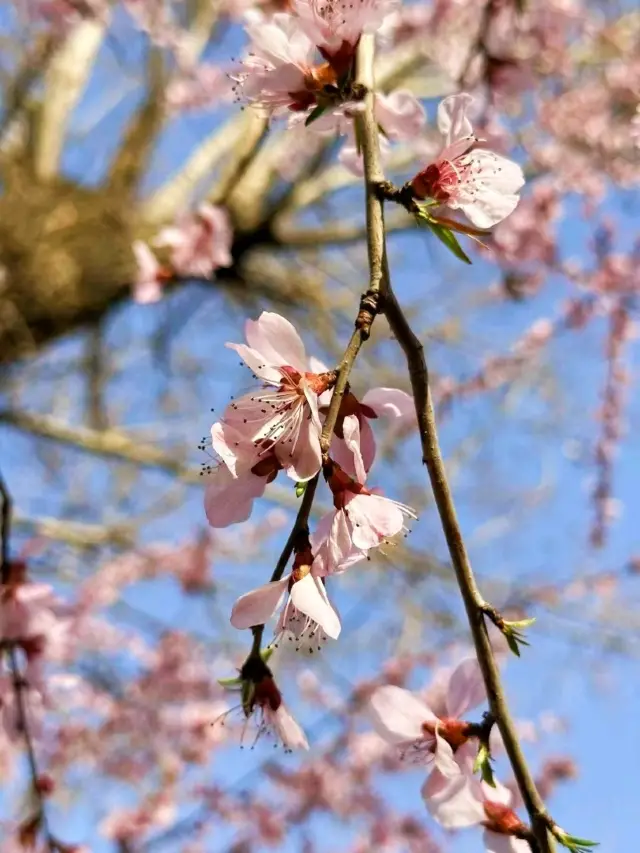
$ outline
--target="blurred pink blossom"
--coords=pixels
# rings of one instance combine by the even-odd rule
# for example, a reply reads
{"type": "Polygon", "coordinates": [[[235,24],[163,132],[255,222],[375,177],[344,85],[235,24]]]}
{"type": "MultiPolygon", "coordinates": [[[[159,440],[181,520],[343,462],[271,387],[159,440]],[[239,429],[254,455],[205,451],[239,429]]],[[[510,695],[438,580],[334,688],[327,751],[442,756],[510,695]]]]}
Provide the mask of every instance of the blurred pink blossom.
{"type": "Polygon", "coordinates": [[[484,827],[483,842],[487,853],[530,853],[530,847],[527,840],[528,828],[510,807],[512,795],[509,789],[497,782],[494,788],[466,772],[449,779],[435,771],[429,777],[421,790],[429,813],[446,829],[459,829],[477,825],[484,827]]]}
{"type": "Polygon", "coordinates": [[[184,214],[175,225],[162,229],[154,239],[153,244],[160,247],[167,246],[171,248],[171,267],[179,276],[186,277],[190,276],[208,278],[218,267],[227,267],[232,264],[231,247],[233,234],[226,211],[222,208],[213,206],[207,203],[202,203],[194,214],[184,214]]]}

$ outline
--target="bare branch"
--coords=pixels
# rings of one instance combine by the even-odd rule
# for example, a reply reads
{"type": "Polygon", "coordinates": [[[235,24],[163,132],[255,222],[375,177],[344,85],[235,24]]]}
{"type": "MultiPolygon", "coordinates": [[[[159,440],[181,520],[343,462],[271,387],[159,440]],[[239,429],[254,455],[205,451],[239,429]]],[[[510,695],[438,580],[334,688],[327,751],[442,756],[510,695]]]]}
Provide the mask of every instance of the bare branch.
{"type": "Polygon", "coordinates": [[[73,28],[63,43],[53,56],[44,79],[44,91],[38,119],[34,159],[34,171],[39,180],[45,181],[53,179],[57,174],[69,119],[84,90],[96,56],[105,35],[106,24],[95,19],[83,21],[73,28]]]}
{"type": "Polygon", "coordinates": [[[207,177],[222,158],[232,151],[251,126],[255,119],[248,111],[235,117],[224,124],[208,137],[190,156],[178,172],[144,201],[141,207],[142,216],[148,223],[157,225],[172,220],[188,203],[199,183],[207,177]]]}
{"type": "MultiPolygon", "coordinates": [[[[112,429],[100,431],[81,427],[74,427],[59,420],[46,415],[6,410],[0,412],[0,421],[35,435],[75,447],[87,452],[132,463],[143,467],[165,471],[176,479],[189,485],[205,486],[206,478],[179,459],[179,454],[175,449],[171,451],[145,444],[118,430],[112,429]]],[[[297,502],[287,489],[271,485],[267,491],[266,498],[281,505],[297,507],[297,502]]]]}
{"type": "Polygon", "coordinates": [[[92,548],[110,546],[129,548],[135,544],[135,531],[130,525],[116,525],[106,526],[62,520],[48,517],[33,518],[15,513],[13,521],[15,528],[23,528],[34,535],[61,542],[77,548],[92,548]]]}
{"type": "MultiPolygon", "coordinates": [[[[359,116],[367,190],[367,207],[368,243],[372,266],[372,278],[383,281],[383,307],[392,331],[405,352],[413,390],[424,462],[427,467],[459,588],[464,602],[476,652],[483,676],[491,711],[497,721],[520,792],[530,817],[533,832],[541,853],[551,853],[554,847],[547,830],[545,808],[523,754],[508,707],[485,621],[488,606],[480,595],[462,537],[439,445],[423,347],[411,329],[393,292],[387,264],[383,204],[376,196],[375,187],[384,177],[380,164],[377,125],[371,100],[365,112],[359,116]]],[[[368,47],[366,42],[363,46],[363,54],[368,47]]],[[[370,78],[367,82],[372,89],[372,82],[370,78]]]]}

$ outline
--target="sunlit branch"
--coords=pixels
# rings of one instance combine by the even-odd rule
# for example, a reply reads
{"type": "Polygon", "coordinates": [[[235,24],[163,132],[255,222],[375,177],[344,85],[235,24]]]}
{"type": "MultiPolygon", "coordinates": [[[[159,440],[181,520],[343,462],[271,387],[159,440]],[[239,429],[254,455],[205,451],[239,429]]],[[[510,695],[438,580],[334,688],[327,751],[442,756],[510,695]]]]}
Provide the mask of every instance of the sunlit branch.
{"type": "Polygon", "coordinates": [[[96,19],[82,21],[73,28],[52,58],[44,78],[44,90],[38,116],[34,161],[34,168],[37,178],[44,181],[53,179],[57,175],[69,119],[85,88],[91,73],[95,59],[106,32],[106,24],[96,19]]]}
{"type": "Polygon", "coordinates": [[[377,125],[373,111],[370,107],[360,116],[365,173],[368,188],[367,201],[368,244],[378,265],[377,273],[383,280],[383,309],[393,333],[405,352],[414,396],[424,462],[428,470],[433,491],[459,588],[464,602],[476,652],[485,683],[490,709],[498,724],[519,789],[530,817],[539,853],[550,853],[553,848],[547,829],[545,808],[523,754],[508,707],[485,622],[485,615],[488,606],[478,590],[457,518],[439,445],[423,347],[409,325],[393,292],[387,264],[383,204],[374,189],[384,178],[379,158],[377,125]]]}

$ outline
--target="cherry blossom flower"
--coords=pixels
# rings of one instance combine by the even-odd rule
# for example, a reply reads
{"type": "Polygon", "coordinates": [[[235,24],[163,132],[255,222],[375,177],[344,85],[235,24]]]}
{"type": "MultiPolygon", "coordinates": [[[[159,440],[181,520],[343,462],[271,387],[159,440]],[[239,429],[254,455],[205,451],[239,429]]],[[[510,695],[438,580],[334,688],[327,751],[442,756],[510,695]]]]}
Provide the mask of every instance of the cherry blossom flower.
{"type": "Polygon", "coordinates": [[[349,477],[335,462],[330,462],[330,472],[325,475],[333,496],[335,510],[320,520],[318,527],[322,532],[311,538],[316,558],[314,562],[314,575],[321,576],[343,571],[349,566],[365,557],[370,549],[377,547],[403,530],[405,518],[415,519],[416,515],[410,507],[370,491],[362,484],[349,477]]]}
{"type": "Polygon", "coordinates": [[[450,779],[437,772],[430,775],[423,787],[422,792],[428,811],[445,829],[458,829],[478,825],[484,827],[483,840],[487,853],[530,853],[530,846],[527,840],[528,828],[510,807],[513,795],[509,789],[497,782],[494,788],[470,775],[462,774],[450,779]]]}
{"type": "Polygon", "coordinates": [[[303,730],[283,702],[281,694],[272,678],[266,678],[255,685],[255,690],[252,702],[253,706],[252,713],[257,709],[259,714],[259,733],[273,733],[288,751],[295,749],[309,749],[308,742],[303,730]]]}
{"type": "Polygon", "coordinates": [[[321,431],[317,398],[333,384],[336,375],[329,373],[318,374],[307,370],[308,363],[303,343],[291,323],[279,315],[271,312],[263,312],[257,321],[248,320],[244,326],[247,345],[231,343],[226,345],[237,352],[254,374],[263,384],[261,388],[234,401],[228,406],[221,420],[212,427],[212,446],[235,477],[250,470],[257,476],[263,476],[263,465],[267,470],[267,481],[273,478],[273,457],[286,471],[287,475],[298,481],[306,481],[318,472],[321,462],[319,437],[321,431]]]}
{"type": "Polygon", "coordinates": [[[445,140],[445,144],[436,161],[415,176],[411,182],[416,199],[432,199],[453,209],[460,209],[477,228],[489,228],[506,218],[517,206],[519,199],[518,192],[524,184],[524,176],[519,165],[510,160],[492,152],[478,147],[467,112],[473,99],[470,95],[463,93],[445,98],[440,104],[438,110],[438,127],[445,140]]]}
{"type": "Polygon", "coordinates": [[[336,436],[331,443],[332,458],[349,474],[355,474],[359,482],[364,482],[375,458],[376,446],[375,437],[369,421],[383,416],[392,421],[396,429],[402,429],[415,424],[415,408],[412,396],[399,389],[381,387],[368,390],[360,401],[350,392],[344,395],[334,431],[336,436]]]}
{"type": "Polygon", "coordinates": [[[469,723],[461,719],[462,715],[482,702],[486,695],[478,663],[475,658],[466,658],[452,671],[446,683],[440,680],[431,695],[430,705],[405,689],[392,685],[380,687],[370,697],[369,711],[374,728],[386,741],[399,747],[402,758],[432,766],[447,778],[454,777],[461,773],[460,765],[455,756],[456,752],[467,743],[473,734],[469,723]]]}
{"type": "Polygon", "coordinates": [[[174,271],[180,276],[209,277],[218,267],[228,267],[233,263],[230,251],[233,235],[227,213],[223,208],[214,206],[203,202],[198,208],[195,215],[188,214],[180,218],[176,225],[162,229],[153,241],[155,246],[167,246],[171,248],[171,264],[174,271]]]}
{"type": "Polygon", "coordinates": [[[294,9],[300,19],[301,25],[311,40],[325,55],[334,56],[340,53],[352,56],[362,34],[376,32],[383,24],[388,16],[393,13],[398,5],[398,0],[323,0],[295,0],[294,9]]]}
{"type": "Polygon", "coordinates": [[[162,298],[164,285],[171,277],[171,272],[161,266],[155,255],[146,243],[139,241],[134,241],[132,248],[137,264],[137,271],[135,280],[132,286],[133,300],[139,304],[148,304],[156,302],[162,298]]]}
{"type": "Polygon", "coordinates": [[[282,696],[271,671],[262,657],[249,657],[241,669],[238,679],[230,679],[225,682],[227,689],[242,689],[242,710],[246,721],[254,721],[257,726],[256,740],[264,735],[274,736],[288,752],[294,749],[309,749],[308,742],[303,731],[284,703],[282,696]]]}
{"type": "Polygon", "coordinates": [[[266,623],[281,605],[286,596],[286,603],[281,610],[276,630],[276,645],[287,633],[297,641],[297,650],[303,648],[312,653],[314,648],[319,648],[327,636],[337,640],[341,629],[339,617],[330,603],[322,581],[311,573],[312,556],[310,550],[303,553],[301,560],[297,554],[292,573],[280,580],[268,583],[240,597],[233,606],[230,623],[236,628],[243,629],[266,623]]]}
{"type": "Polygon", "coordinates": [[[245,28],[251,43],[242,64],[242,70],[233,78],[237,85],[236,90],[249,102],[269,113],[285,110],[304,110],[314,103],[316,95],[326,83],[335,83],[337,78],[327,65],[315,68],[316,47],[300,27],[300,22],[293,15],[277,13],[269,19],[259,12],[253,11],[246,16],[245,28]]]}

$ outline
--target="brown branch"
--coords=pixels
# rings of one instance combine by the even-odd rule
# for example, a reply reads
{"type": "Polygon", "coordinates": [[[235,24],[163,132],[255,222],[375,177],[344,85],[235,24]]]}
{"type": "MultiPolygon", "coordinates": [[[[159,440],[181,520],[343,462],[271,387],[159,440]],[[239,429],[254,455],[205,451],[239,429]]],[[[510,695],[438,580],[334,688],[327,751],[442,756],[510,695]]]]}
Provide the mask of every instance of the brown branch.
{"type": "Polygon", "coordinates": [[[521,748],[507,702],[484,618],[488,608],[478,589],[463,539],[447,477],[438,439],[424,348],[413,332],[389,284],[384,300],[384,312],[394,335],[405,353],[414,396],[424,463],[427,467],[443,530],[468,619],[477,656],[485,683],[490,708],[496,720],[541,853],[550,853],[553,849],[546,827],[546,811],[521,748]]]}
{"type": "Polygon", "coordinates": [[[40,517],[21,516],[14,513],[13,521],[14,527],[23,528],[29,531],[31,535],[57,541],[79,549],[89,549],[108,546],[126,549],[133,548],[136,540],[134,526],[127,524],[116,524],[107,526],[70,521],[48,517],[40,517]]]}
{"type": "Polygon", "coordinates": [[[367,218],[369,251],[372,262],[372,278],[378,278],[383,284],[382,307],[391,328],[406,356],[415,403],[424,463],[427,468],[458,585],[462,596],[487,693],[490,709],[498,725],[520,792],[529,815],[539,853],[552,853],[553,845],[548,833],[546,811],[522,751],[508,707],[485,621],[487,606],[478,589],[460,529],[439,445],[423,346],[412,330],[396,298],[391,285],[386,254],[383,202],[375,188],[385,181],[378,154],[378,128],[371,106],[359,119],[361,144],[364,150],[364,163],[367,186],[367,218]]]}
{"type": "MultiPolygon", "coordinates": [[[[95,430],[84,427],[74,427],[58,419],[46,415],[8,410],[0,410],[0,423],[4,423],[35,435],[69,445],[86,452],[135,464],[141,467],[160,470],[189,485],[203,486],[206,481],[199,472],[178,458],[178,451],[165,449],[141,442],[116,429],[95,430]]],[[[274,485],[269,488],[266,498],[282,505],[294,506],[294,500],[287,490],[274,485]]]]}
{"type": "MultiPolygon", "coordinates": [[[[377,198],[373,184],[370,179],[366,185],[366,202],[368,233],[368,250],[370,273],[369,288],[362,296],[352,335],[336,371],[337,377],[320,438],[320,446],[324,463],[328,460],[328,454],[334,430],[344,396],[347,390],[350,373],[363,343],[369,338],[371,326],[377,313],[383,275],[384,240],[380,241],[376,235],[384,234],[384,226],[382,205],[377,198]]],[[[364,35],[359,48],[358,82],[364,84],[369,91],[365,99],[365,109],[370,118],[369,122],[360,124],[363,135],[363,156],[370,167],[379,161],[377,129],[371,134],[368,127],[375,122],[373,114],[373,83],[369,72],[373,54],[373,39],[364,35]]],[[[292,529],[272,575],[271,582],[280,580],[301,535],[308,539],[308,521],[320,476],[319,471],[307,485],[300,508],[292,529]]],[[[264,625],[253,627],[253,644],[249,657],[259,657],[264,625]]]]}

